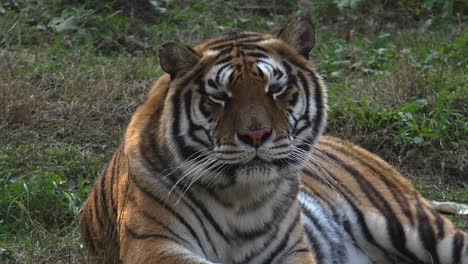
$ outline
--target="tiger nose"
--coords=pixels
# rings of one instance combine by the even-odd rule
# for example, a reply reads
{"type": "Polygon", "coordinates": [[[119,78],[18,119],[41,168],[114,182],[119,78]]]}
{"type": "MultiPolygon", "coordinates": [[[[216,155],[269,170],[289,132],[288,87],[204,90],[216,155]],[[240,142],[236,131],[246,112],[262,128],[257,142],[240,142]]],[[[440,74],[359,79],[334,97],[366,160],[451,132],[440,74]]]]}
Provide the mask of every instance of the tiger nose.
{"type": "Polygon", "coordinates": [[[256,130],[247,129],[237,133],[238,138],[243,142],[253,147],[257,148],[263,144],[272,134],[272,130],[273,129],[264,127],[265,128],[255,129],[256,130]]]}

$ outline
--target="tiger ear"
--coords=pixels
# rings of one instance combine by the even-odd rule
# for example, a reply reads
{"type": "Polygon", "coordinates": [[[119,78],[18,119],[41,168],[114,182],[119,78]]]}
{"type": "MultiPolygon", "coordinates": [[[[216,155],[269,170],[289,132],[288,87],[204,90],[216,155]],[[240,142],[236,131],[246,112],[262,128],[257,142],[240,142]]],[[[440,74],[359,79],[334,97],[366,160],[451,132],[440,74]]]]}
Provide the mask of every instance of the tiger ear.
{"type": "Polygon", "coordinates": [[[193,49],[183,44],[175,42],[169,42],[161,46],[159,50],[159,57],[160,65],[164,72],[168,73],[171,77],[172,80],[182,75],[187,72],[197,64],[200,58],[193,49]]]}
{"type": "Polygon", "coordinates": [[[281,29],[278,35],[278,38],[285,42],[303,56],[307,58],[309,53],[314,46],[315,42],[315,30],[313,22],[309,18],[305,17],[297,17],[290,20],[286,26],[281,29]]]}

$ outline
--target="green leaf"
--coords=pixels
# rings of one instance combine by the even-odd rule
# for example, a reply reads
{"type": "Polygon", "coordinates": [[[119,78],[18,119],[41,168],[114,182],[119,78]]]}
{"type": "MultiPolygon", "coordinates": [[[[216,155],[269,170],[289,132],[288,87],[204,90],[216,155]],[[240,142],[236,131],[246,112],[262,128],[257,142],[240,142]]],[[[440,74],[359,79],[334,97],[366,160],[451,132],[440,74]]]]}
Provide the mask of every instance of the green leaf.
{"type": "MultiPolygon", "coordinates": [[[[405,104],[400,107],[399,107],[398,111],[404,113],[415,113],[426,105],[427,105],[427,100],[425,99],[421,99],[411,102],[405,104]]],[[[410,115],[409,117],[411,117],[410,115]]]]}

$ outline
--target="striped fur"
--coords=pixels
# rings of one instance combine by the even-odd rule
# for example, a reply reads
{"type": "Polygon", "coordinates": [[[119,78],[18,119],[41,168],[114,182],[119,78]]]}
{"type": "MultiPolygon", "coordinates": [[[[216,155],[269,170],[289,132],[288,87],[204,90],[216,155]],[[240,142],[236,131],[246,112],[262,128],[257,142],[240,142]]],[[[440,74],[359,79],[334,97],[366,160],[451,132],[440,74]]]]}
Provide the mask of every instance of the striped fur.
{"type": "Polygon", "coordinates": [[[160,58],[163,69],[168,73],[160,78],[142,106],[138,108],[127,129],[123,142],[97,180],[83,208],[80,224],[82,237],[92,260],[99,263],[363,263],[468,263],[468,236],[434,211],[404,178],[382,160],[358,147],[331,137],[320,136],[326,121],[326,92],[320,76],[309,67],[305,57],[313,44],[313,26],[307,18],[299,18],[290,23],[276,36],[243,31],[231,31],[201,44],[193,50],[180,44],[168,44],[162,47],[160,58]],[[241,137],[238,131],[259,129],[263,127],[271,128],[271,133],[258,146],[241,137]]]}
{"type": "Polygon", "coordinates": [[[468,263],[468,236],[432,208],[411,185],[407,180],[400,175],[388,164],[376,156],[350,143],[331,137],[321,137],[311,158],[302,171],[302,191],[299,198],[304,209],[303,214],[306,221],[306,232],[319,263],[468,263]],[[323,230],[327,230],[325,236],[323,230]]]}

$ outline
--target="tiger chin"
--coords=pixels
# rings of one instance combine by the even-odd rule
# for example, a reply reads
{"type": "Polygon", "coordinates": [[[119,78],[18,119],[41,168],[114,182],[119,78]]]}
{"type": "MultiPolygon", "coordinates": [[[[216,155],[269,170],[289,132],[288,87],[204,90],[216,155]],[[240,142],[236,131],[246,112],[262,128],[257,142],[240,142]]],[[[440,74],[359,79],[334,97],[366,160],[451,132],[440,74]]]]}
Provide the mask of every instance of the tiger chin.
{"type": "Polygon", "coordinates": [[[240,30],[232,30],[206,41],[194,48],[175,42],[163,45],[159,52],[160,64],[165,73],[160,77],[144,103],[136,111],[128,127],[123,141],[97,180],[83,207],[80,223],[82,238],[92,261],[99,263],[304,263],[468,263],[468,236],[432,208],[402,176],[380,158],[348,142],[321,135],[326,122],[326,89],[319,74],[309,66],[307,57],[314,45],[315,37],[314,26],[308,18],[300,17],[290,21],[276,36],[240,30]]]}

